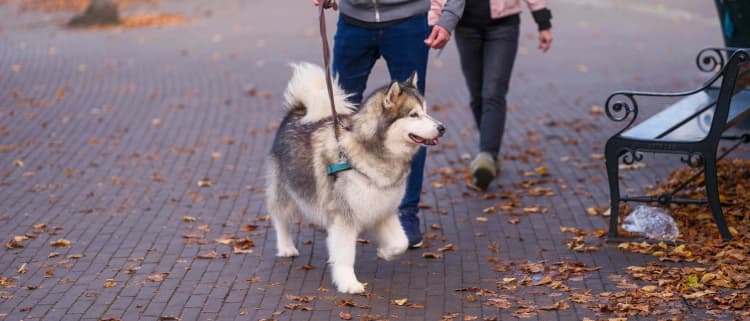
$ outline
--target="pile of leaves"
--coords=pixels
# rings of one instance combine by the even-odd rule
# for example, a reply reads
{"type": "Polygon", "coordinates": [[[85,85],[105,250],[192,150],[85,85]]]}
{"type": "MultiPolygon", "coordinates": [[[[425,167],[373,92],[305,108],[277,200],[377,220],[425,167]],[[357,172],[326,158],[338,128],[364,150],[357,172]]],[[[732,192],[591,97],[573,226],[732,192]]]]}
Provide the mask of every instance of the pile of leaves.
{"type": "MultiPolygon", "coordinates": [[[[750,192],[750,161],[736,159],[720,161],[718,165],[720,197],[725,218],[734,239],[726,243],[720,236],[709,207],[704,204],[671,204],[665,209],[675,220],[681,233],[675,244],[660,243],[630,242],[623,243],[618,246],[621,250],[650,255],[661,261],[644,266],[632,266],[627,268],[627,272],[633,279],[641,282],[640,291],[648,293],[655,293],[662,297],[682,298],[689,306],[701,309],[716,317],[750,318],[750,192]]],[[[658,185],[652,192],[656,195],[670,191],[684,181],[697,173],[696,169],[684,168],[671,173],[668,180],[658,185]]],[[[705,189],[702,175],[686,187],[679,197],[694,198],[705,198],[705,189]]]]}
{"type": "MultiPolygon", "coordinates": [[[[83,12],[88,6],[91,0],[0,0],[0,5],[11,4],[17,4],[20,11],[25,12],[83,12]]],[[[121,23],[114,27],[128,29],[134,28],[157,27],[179,25],[187,23],[189,19],[183,15],[166,13],[134,13],[136,14],[120,16],[121,23]]],[[[149,5],[153,6],[158,4],[159,0],[113,0],[121,10],[142,5],[149,5]]],[[[92,29],[113,29],[112,25],[107,27],[95,27],[92,29]]]]}
{"type": "MultiPolygon", "coordinates": [[[[90,0],[25,0],[21,1],[19,0],[21,11],[30,11],[53,12],[67,11],[74,12],[81,12],[86,9],[90,2],[90,0]]],[[[154,4],[158,2],[158,0],[113,0],[120,8],[125,8],[131,6],[146,4],[154,4]]],[[[5,0],[9,3],[15,2],[12,0],[5,0]]],[[[4,2],[0,2],[1,5],[4,2]]]]}
{"type": "Polygon", "coordinates": [[[122,21],[119,27],[124,28],[134,28],[155,27],[175,25],[179,25],[187,23],[188,19],[184,16],[176,14],[154,14],[143,13],[139,14],[135,14],[127,16],[121,18],[122,21]]]}

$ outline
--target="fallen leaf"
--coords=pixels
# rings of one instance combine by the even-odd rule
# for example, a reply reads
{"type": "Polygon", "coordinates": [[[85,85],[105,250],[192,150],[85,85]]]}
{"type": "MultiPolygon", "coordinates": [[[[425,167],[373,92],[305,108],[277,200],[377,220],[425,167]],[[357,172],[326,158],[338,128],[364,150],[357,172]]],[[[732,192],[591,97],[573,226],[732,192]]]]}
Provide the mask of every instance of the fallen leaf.
{"type": "Polygon", "coordinates": [[[211,178],[203,178],[203,179],[198,181],[197,184],[200,187],[210,187],[214,185],[214,183],[209,179],[211,178]]]}
{"type": "Polygon", "coordinates": [[[69,247],[71,246],[71,242],[68,240],[62,238],[51,242],[50,241],[50,245],[54,247],[69,247]]]}
{"type": "Polygon", "coordinates": [[[161,282],[170,274],[167,272],[163,272],[161,273],[153,274],[148,276],[147,279],[152,282],[161,282]]]}
{"type": "Polygon", "coordinates": [[[489,298],[486,303],[487,305],[502,309],[508,309],[512,307],[512,303],[507,299],[505,298],[489,298]]]}
{"type": "Polygon", "coordinates": [[[196,255],[196,258],[201,259],[213,259],[224,258],[228,257],[224,254],[219,255],[216,251],[213,250],[209,252],[204,254],[200,254],[196,255]]]}
{"type": "Polygon", "coordinates": [[[458,249],[451,243],[449,243],[443,246],[438,249],[439,252],[453,251],[457,251],[458,249]]]}
{"type": "Polygon", "coordinates": [[[11,288],[15,287],[15,279],[11,278],[0,277],[0,287],[7,288],[11,288]]]}
{"type": "Polygon", "coordinates": [[[234,245],[233,246],[233,253],[238,254],[249,254],[254,252],[251,248],[255,246],[254,242],[248,237],[243,238],[245,239],[235,241],[234,245]]]}
{"type": "Polygon", "coordinates": [[[17,240],[11,240],[5,243],[4,244],[5,248],[8,249],[16,249],[25,247],[21,244],[22,243],[15,241],[17,240]]]}
{"type": "Polygon", "coordinates": [[[116,280],[109,278],[111,279],[106,279],[103,285],[104,288],[111,288],[116,286],[117,284],[116,280]]]}
{"type": "Polygon", "coordinates": [[[561,310],[565,310],[569,309],[569,305],[566,301],[561,300],[554,303],[556,304],[540,306],[538,309],[544,311],[561,310]]]}

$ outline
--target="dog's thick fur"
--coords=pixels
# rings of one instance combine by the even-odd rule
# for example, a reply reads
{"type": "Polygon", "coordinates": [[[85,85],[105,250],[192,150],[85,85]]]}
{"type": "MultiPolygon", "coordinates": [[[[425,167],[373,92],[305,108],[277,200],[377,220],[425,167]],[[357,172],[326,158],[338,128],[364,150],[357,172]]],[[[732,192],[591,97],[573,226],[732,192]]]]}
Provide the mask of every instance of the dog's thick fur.
{"type": "Polygon", "coordinates": [[[379,243],[378,256],[388,261],[406,251],[408,240],[398,218],[397,207],[403,196],[412,158],[420,145],[434,145],[445,130],[442,124],[427,115],[425,101],[417,90],[415,74],[404,83],[394,82],[376,91],[357,109],[346,100],[347,95],[336,83],[334,90],[337,112],[346,128],[341,130],[338,144],[334,136],[330,107],[323,69],[315,65],[304,63],[293,65],[294,72],[285,94],[287,111],[278,129],[267,163],[267,207],[276,231],[278,256],[287,257],[299,255],[290,232],[290,226],[301,216],[326,229],[328,234],[327,243],[333,281],[340,292],[357,293],[364,291],[364,287],[355,276],[354,269],[356,241],[359,233],[366,229],[371,230],[379,243]],[[326,176],[326,168],[339,160],[339,145],[353,169],[326,176]]]}

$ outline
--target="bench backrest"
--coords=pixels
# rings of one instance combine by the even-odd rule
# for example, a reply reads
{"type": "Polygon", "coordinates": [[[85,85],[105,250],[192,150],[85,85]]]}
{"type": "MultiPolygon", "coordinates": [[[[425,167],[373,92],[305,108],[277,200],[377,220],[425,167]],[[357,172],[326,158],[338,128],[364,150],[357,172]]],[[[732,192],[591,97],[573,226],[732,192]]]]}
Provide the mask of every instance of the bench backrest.
{"type": "Polygon", "coordinates": [[[726,126],[732,101],[736,93],[746,88],[750,82],[750,66],[748,63],[750,57],[750,53],[745,49],[736,49],[728,53],[729,58],[721,70],[718,75],[721,76],[721,84],[708,135],[705,139],[718,141],[726,126]]]}

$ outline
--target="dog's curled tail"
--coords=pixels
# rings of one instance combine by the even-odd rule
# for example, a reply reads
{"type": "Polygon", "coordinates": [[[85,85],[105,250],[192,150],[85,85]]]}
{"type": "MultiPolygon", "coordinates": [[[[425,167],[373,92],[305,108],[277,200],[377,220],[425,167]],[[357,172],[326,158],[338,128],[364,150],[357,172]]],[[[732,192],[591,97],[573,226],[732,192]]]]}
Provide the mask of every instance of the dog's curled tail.
{"type": "MultiPolygon", "coordinates": [[[[294,73],[288,84],[284,95],[288,111],[304,115],[300,120],[301,123],[309,123],[318,121],[332,116],[329,98],[326,83],[325,72],[323,68],[317,65],[305,62],[291,64],[294,73]]],[[[351,95],[346,93],[338,84],[337,80],[333,78],[333,96],[337,114],[352,114],[355,110],[355,106],[346,99],[351,95]]]]}

